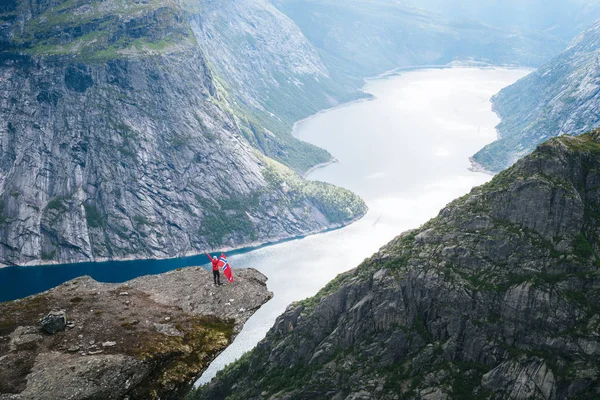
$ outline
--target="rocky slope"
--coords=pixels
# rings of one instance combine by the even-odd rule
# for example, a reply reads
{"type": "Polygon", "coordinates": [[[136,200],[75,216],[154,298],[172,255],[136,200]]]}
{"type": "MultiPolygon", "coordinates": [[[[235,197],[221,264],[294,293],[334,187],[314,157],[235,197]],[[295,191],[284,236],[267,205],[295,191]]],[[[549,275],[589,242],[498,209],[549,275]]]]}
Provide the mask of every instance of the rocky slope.
{"type": "Polygon", "coordinates": [[[507,171],[444,208],[437,217],[416,230],[402,234],[354,270],[337,277],[315,297],[289,307],[258,347],[221,373],[210,385],[194,395],[199,399],[504,399],[594,399],[600,397],[600,262],[600,131],[578,137],[561,137],[549,141],[507,171]]]}
{"type": "Polygon", "coordinates": [[[464,19],[481,21],[492,26],[509,28],[516,26],[527,31],[539,31],[548,33],[563,40],[570,41],[581,32],[595,22],[600,16],[600,4],[594,0],[529,0],[525,2],[518,0],[505,0],[501,2],[485,0],[407,0],[410,4],[457,20],[464,19]]]}
{"type": "Polygon", "coordinates": [[[188,268],[160,275],[144,277],[122,284],[101,284],[88,277],[79,278],[42,294],[17,301],[0,304],[0,400],[51,399],[123,399],[180,398],[216,355],[229,345],[249,317],[273,295],[266,288],[266,278],[255,270],[236,270],[236,283],[218,287],[212,285],[212,273],[202,268],[188,268]],[[40,330],[38,320],[55,308],[66,311],[67,329],[51,335],[40,330]]]}
{"type": "Polygon", "coordinates": [[[189,26],[190,11],[176,2],[132,2],[79,0],[51,2],[9,2],[2,13],[0,72],[0,184],[0,264],[85,261],[111,258],[176,256],[217,247],[231,247],[292,237],[346,224],[364,214],[365,204],[351,193],[325,184],[304,182],[290,170],[262,155],[246,140],[228,104],[226,96],[189,26]]]}
{"type": "Polygon", "coordinates": [[[534,150],[537,145],[550,137],[567,133],[572,134],[581,134],[600,125],[600,22],[578,36],[566,51],[528,76],[502,91],[493,98],[494,108],[502,120],[498,127],[499,140],[487,146],[473,157],[474,161],[489,170],[496,172],[509,167],[518,159],[534,150]]]}
{"type": "Polygon", "coordinates": [[[356,90],[361,84],[349,85],[333,81],[319,54],[304,36],[296,24],[266,0],[227,0],[218,2],[210,1],[201,2],[202,10],[195,14],[191,22],[193,32],[231,98],[231,103],[245,137],[263,153],[299,171],[304,171],[318,163],[329,161],[331,157],[327,152],[293,138],[290,133],[293,123],[317,112],[362,96],[356,90]]]}

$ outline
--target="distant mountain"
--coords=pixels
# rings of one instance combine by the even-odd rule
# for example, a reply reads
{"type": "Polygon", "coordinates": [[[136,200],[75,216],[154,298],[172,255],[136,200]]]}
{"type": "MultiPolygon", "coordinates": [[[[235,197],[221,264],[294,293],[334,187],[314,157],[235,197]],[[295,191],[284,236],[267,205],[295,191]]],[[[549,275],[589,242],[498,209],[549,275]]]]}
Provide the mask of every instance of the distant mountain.
{"type": "Polygon", "coordinates": [[[518,29],[500,29],[474,21],[449,21],[432,12],[415,8],[395,0],[350,0],[346,1],[326,0],[271,0],[275,5],[298,25],[306,37],[319,52],[324,62],[336,80],[351,77],[372,76],[388,70],[400,67],[434,64],[444,64],[457,60],[475,60],[497,65],[506,64],[538,66],[566,48],[566,43],[547,34],[539,33],[524,33],[518,29]]]}
{"type": "Polygon", "coordinates": [[[492,99],[494,108],[503,121],[497,126],[499,140],[487,146],[473,157],[474,161],[489,170],[496,172],[509,167],[518,159],[534,150],[537,145],[550,137],[567,133],[580,134],[600,126],[600,22],[578,36],[566,51],[528,76],[502,91],[492,99]]]}
{"type": "Polygon", "coordinates": [[[494,64],[539,65],[564,49],[566,43],[544,34],[524,34],[514,30],[503,30],[473,22],[450,23],[432,13],[404,6],[397,1],[383,0],[316,1],[308,0],[232,0],[215,1],[203,0],[195,5],[191,26],[199,44],[231,100],[230,104],[248,141],[267,155],[299,171],[329,159],[329,154],[291,137],[289,133],[294,122],[322,110],[362,96],[357,90],[362,86],[363,78],[373,76],[394,68],[414,65],[445,64],[452,61],[473,59],[494,64]]]}
{"type": "Polygon", "coordinates": [[[451,19],[466,19],[477,20],[493,26],[501,28],[518,27],[526,31],[537,31],[551,34],[562,40],[570,41],[586,28],[600,18],[600,3],[595,0],[505,0],[500,1],[494,0],[407,0],[406,3],[443,15],[451,19]]]}
{"type": "Polygon", "coordinates": [[[401,235],[355,269],[337,277],[314,297],[290,306],[256,348],[225,369],[208,386],[195,393],[193,399],[379,399],[597,399],[600,394],[600,268],[600,130],[583,136],[555,138],[540,146],[537,151],[471,193],[451,203],[423,227],[401,235]]]}

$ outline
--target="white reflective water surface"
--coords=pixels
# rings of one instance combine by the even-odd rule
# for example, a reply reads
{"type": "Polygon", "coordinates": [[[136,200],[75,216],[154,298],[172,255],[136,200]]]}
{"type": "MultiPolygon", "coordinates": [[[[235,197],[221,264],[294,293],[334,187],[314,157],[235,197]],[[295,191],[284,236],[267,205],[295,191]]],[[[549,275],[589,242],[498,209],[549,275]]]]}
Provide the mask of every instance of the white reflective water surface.
{"type": "Polygon", "coordinates": [[[338,274],[353,268],[403,231],[418,227],[434,216],[449,202],[490,179],[488,174],[469,172],[469,157],[496,138],[495,126],[500,122],[491,109],[490,97],[527,74],[529,70],[464,68],[414,70],[390,77],[368,81],[363,90],[374,95],[375,100],[356,103],[322,113],[297,125],[296,134],[299,138],[328,150],[340,162],[312,172],[308,179],[325,181],[347,188],[358,194],[368,203],[370,211],[361,221],[343,229],[265,248],[231,257],[230,261],[235,267],[256,268],[269,278],[268,285],[275,297],[260,309],[247,323],[232,345],[215,360],[196,384],[204,384],[214,377],[216,372],[255,346],[272,326],[275,320],[290,303],[313,295],[338,274]]]}

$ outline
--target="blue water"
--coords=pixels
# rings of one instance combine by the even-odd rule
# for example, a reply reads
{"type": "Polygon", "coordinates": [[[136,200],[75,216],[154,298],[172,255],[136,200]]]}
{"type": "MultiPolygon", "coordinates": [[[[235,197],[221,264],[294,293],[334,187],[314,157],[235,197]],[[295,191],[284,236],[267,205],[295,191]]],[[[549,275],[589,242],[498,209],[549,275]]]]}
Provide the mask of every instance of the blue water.
{"type": "MultiPolygon", "coordinates": [[[[141,276],[160,274],[180,268],[203,266],[207,270],[211,268],[205,254],[195,255],[195,256],[158,260],[133,260],[123,261],[89,262],[69,264],[44,265],[23,267],[15,266],[0,268],[0,302],[15,300],[46,291],[73,279],[83,276],[89,276],[98,282],[109,283],[123,283],[141,276]]],[[[302,239],[298,237],[258,246],[243,248],[227,252],[228,260],[235,259],[242,255],[266,248],[302,239]]],[[[232,265],[232,269],[247,267],[245,264],[232,265]]],[[[210,256],[220,256],[221,252],[214,252],[210,256]]],[[[336,231],[332,229],[325,232],[336,231]]]]}
{"type": "MultiPolygon", "coordinates": [[[[122,283],[141,276],[159,274],[181,268],[193,266],[202,266],[208,269],[208,260],[205,254],[181,258],[162,260],[143,260],[96,262],[89,262],[73,264],[47,265],[20,267],[16,266],[0,268],[0,302],[8,301],[22,298],[45,291],[75,278],[88,275],[97,281],[107,283],[122,283]]],[[[232,255],[241,254],[258,248],[248,248],[227,253],[232,255]]],[[[215,253],[211,255],[220,255],[220,253],[215,253]]]]}

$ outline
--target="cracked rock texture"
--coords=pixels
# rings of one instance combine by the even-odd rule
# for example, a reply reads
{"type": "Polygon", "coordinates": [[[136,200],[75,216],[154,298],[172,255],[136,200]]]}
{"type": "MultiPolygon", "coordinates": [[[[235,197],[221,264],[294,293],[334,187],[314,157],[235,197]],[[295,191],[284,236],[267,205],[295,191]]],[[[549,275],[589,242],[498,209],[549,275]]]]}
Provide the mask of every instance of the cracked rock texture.
{"type": "Polygon", "coordinates": [[[102,2],[102,7],[90,0],[71,2],[8,2],[0,30],[0,162],[0,264],[26,264],[132,258],[163,258],[201,252],[213,248],[229,248],[295,237],[347,224],[366,213],[366,206],[356,195],[329,185],[305,182],[284,166],[272,161],[248,142],[220,84],[190,28],[191,12],[177,2],[148,1],[140,3],[102,2]]]}
{"type": "Polygon", "coordinates": [[[202,268],[187,268],[155,276],[141,277],[123,284],[103,284],[86,277],[76,279],[44,293],[24,299],[0,304],[0,400],[121,399],[127,396],[132,399],[180,399],[216,356],[230,344],[245,322],[258,308],[272,297],[266,286],[266,277],[254,270],[235,269],[235,283],[217,287],[212,284],[212,273],[202,268]],[[54,309],[64,309],[68,321],[66,330],[50,335],[42,331],[39,319],[54,309]]]}
{"type": "Polygon", "coordinates": [[[339,276],[314,297],[290,306],[258,346],[194,395],[199,399],[545,399],[597,399],[600,395],[600,262],[600,131],[577,137],[564,136],[549,141],[491,181],[448,205],[438,216],[417,230],[402,234],[354,270],[339,276]]]}

